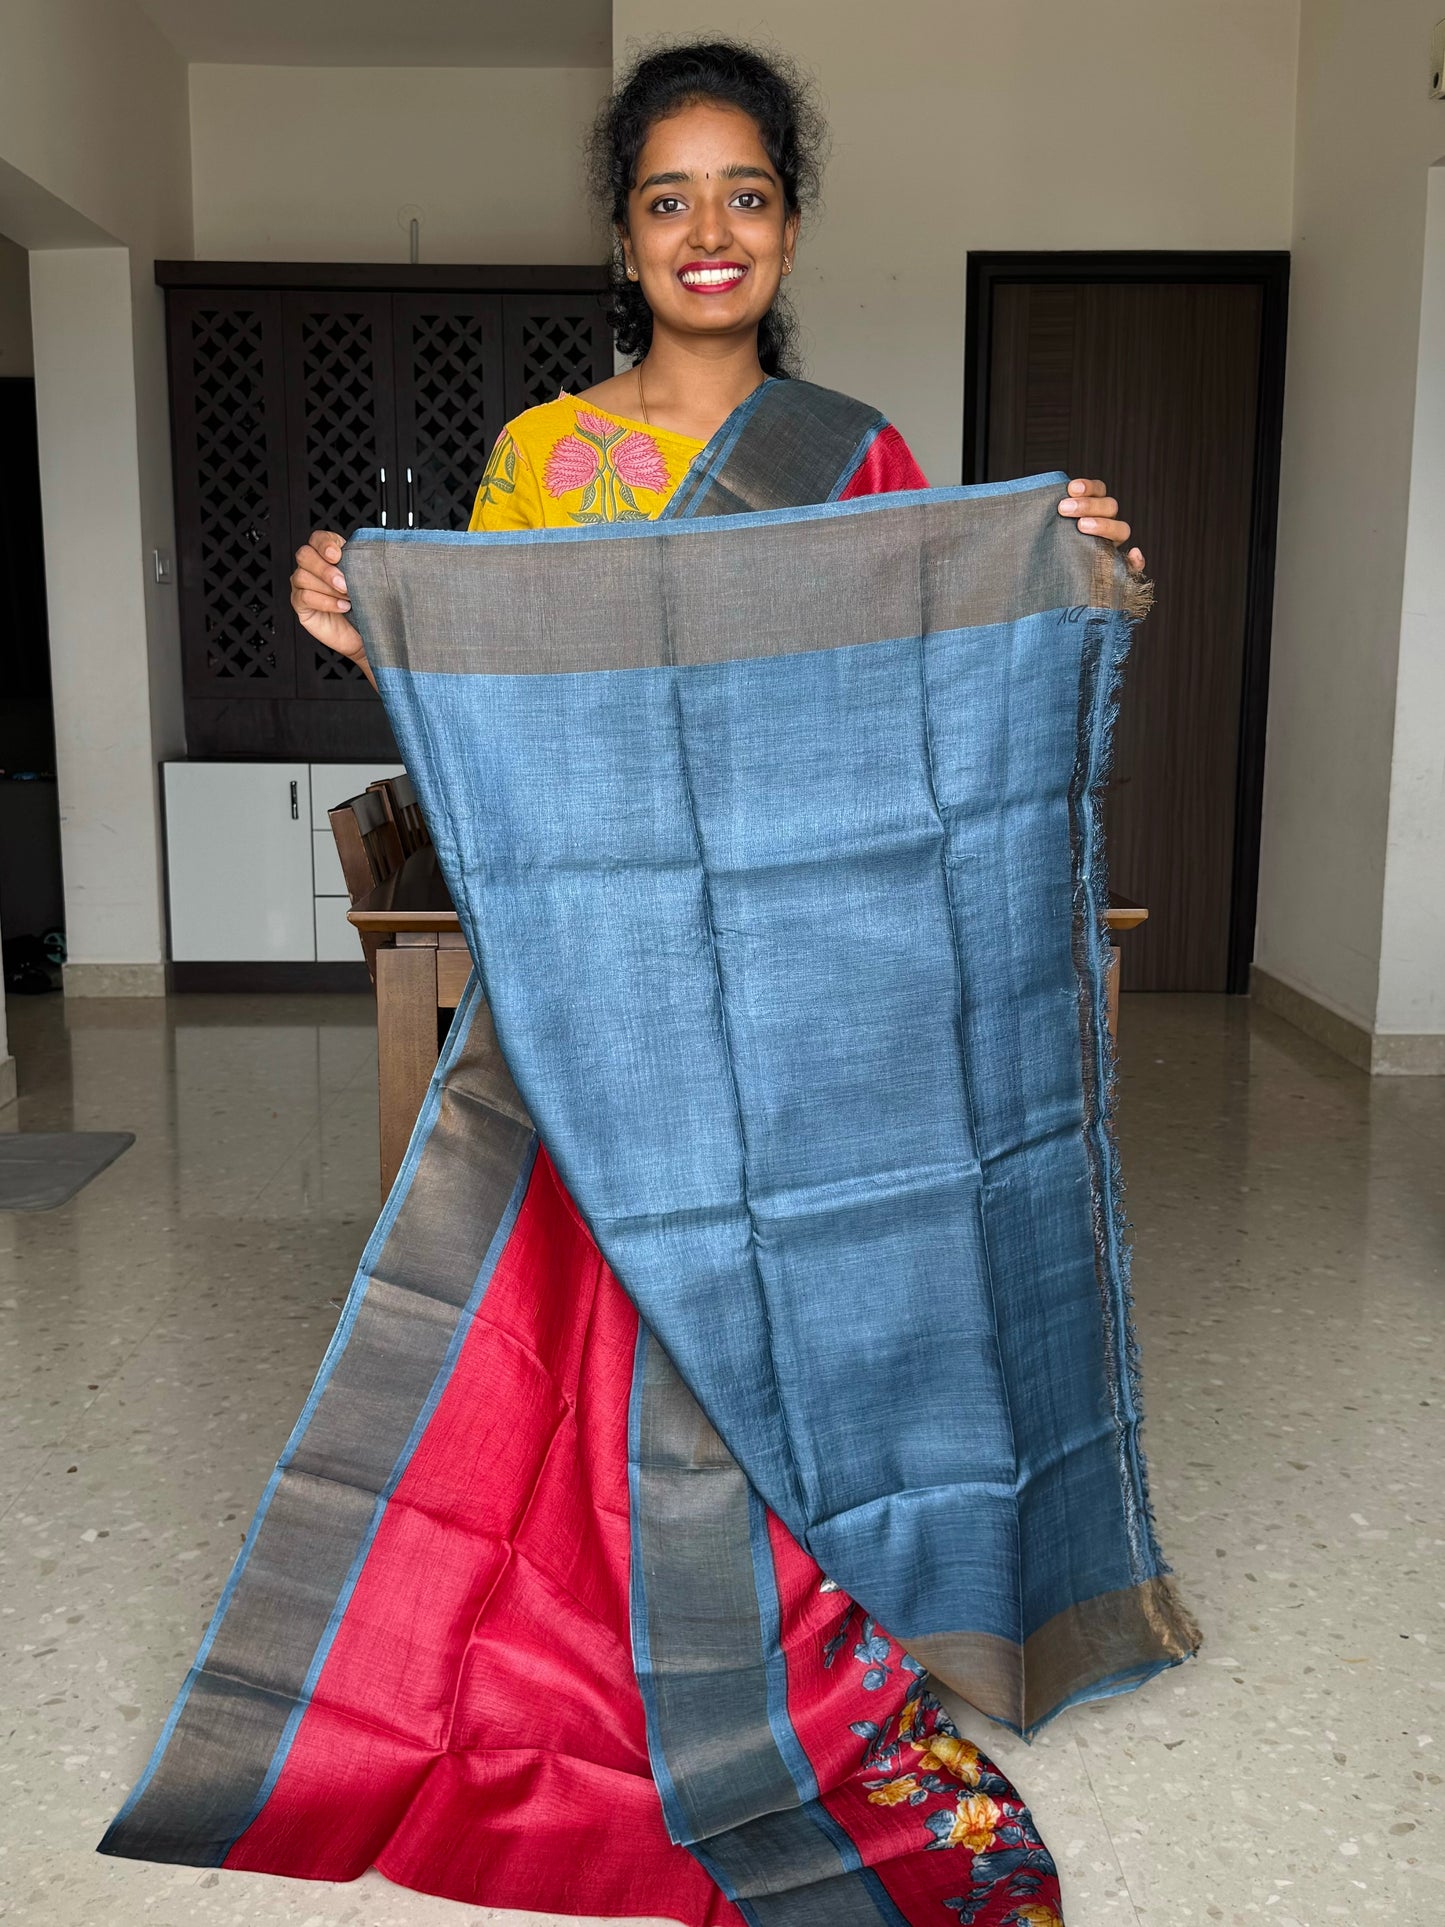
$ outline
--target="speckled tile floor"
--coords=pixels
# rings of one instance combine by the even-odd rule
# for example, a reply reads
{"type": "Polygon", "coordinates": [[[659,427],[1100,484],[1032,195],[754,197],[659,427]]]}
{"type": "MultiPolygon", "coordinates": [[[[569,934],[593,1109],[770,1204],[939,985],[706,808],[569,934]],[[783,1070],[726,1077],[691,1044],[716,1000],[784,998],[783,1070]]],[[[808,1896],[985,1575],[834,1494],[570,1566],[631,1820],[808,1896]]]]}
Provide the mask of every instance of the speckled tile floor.
{"type": "MultiPolygon", "coordinates": [[[[1131,1696],[1067,1713],[1027,1749],[973,1715],[964,1724],[1018,1780],[1062,1864],[1069,1927],[1268,1922],[1278,1927],[1445,1921],[1444,1388],[1445,1080],[1369,1080],[1243,1001],[1135,996],[1125,1006],[1122,1116],[1156,1505],[1163,1539],[1207,1634],[1202,1659],[1131,1696]]],[[[128,1128],[138,1143],[67,1208],[0,1218],[3,1400],[0,1461],[0,1916],[45,1927],[255,1923],[435,1927],[539,1921],[421,1898],[372,1877],[344,1888],[102,1860],[91,1848],[143,1761],[217,1595],[249,1514],[313,1374],[375,1210],[374,1037],[366,999],[188,999],[162,1003],[11,1001],[24,1128],[128,1128]]]]}

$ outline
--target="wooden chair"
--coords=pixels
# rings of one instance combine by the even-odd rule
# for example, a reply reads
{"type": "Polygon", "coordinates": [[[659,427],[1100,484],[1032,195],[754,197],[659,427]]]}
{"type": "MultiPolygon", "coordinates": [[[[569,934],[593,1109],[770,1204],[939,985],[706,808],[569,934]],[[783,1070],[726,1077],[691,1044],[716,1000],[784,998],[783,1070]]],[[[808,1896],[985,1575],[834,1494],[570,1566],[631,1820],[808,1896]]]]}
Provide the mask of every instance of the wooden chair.
{"type": "Polygon", "coordinates": [[[418,849],[428,846],[432,841],[420,809],[411,779],[404,773],[398,776],[379,780],[369,785],[368,790],[382,796],[390,820],[396,827],[404,855],[409,855],[418,849]]]}
{"type": "MultiPolygon", "coordinates": [[[[327,811],[350,901],[354,904],[399,868],[405,857],[398,829],[389,814],[383,798],[372,788],[327,811]]],[[[376,978],[376,950],[381,938],[361,933],[362,947],[373,984],[376,978]]]]}

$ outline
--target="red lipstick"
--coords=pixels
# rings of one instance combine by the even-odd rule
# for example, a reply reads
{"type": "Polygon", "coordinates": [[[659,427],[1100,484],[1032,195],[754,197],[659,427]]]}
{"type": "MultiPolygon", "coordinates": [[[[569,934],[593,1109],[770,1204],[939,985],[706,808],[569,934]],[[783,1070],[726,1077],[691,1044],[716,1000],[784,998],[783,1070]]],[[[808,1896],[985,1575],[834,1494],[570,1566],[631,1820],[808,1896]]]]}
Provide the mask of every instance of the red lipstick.
{"type": "Polygon", "coordinates": [[[703,295],[726,294],[736,288],[748,272],[746,264],[733,261],[696,260],[685,264],[677,272],[678,278],[690,292],[703,295]]]}

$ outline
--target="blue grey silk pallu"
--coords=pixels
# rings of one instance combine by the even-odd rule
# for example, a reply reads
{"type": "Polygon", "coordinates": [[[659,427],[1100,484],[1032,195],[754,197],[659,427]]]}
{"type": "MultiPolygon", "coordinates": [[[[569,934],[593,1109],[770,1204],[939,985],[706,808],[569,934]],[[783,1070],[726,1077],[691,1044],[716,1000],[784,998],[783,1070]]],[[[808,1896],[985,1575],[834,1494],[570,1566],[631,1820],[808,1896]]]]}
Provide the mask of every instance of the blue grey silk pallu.
{"type": "Polygon", "coordinates": [[[348,586],[384,698],[456,901],[506,1061],[543,1144],[644,1323],[761,1497],[828,1574],[925,1665],[994,1718],[1027,1733],[1071,1701],[1118,1692],[1192,1652],[1199,1636],[1167,1578],[1148,1509],[1111,1094],[1099,802],[1131,620],[1124,564],[1057,516],[1062,474],[800,508],[498,535],[360,531],[347,550],[348,586]]]}

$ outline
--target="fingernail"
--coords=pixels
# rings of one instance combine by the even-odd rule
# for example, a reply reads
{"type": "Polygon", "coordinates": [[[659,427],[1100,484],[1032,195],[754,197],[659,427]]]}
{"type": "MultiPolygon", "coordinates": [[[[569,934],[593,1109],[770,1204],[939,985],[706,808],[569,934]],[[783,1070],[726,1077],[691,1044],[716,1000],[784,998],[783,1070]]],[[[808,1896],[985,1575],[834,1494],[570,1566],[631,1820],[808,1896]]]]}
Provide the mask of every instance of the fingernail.
{"type": "Polygon", "coordinates": [[[1081,518],[1078,525],[1081,529],[1088,530],[1093,529],[1096,525],[1095,518],[1081,518]]]}
{"type": "Polygon", "coordinates": [[[338,603],[338,608],[340,612],[349,612],[351,607],[349,600],[342,599],[338,603]]]}
{"type": "Polygon", "coordinates": [[[334,547],[329,547],[325,553],[326,559],[330,562],[334,562],[339,561],[340,551],[334,547]]]}
{"type": "Polygon", "coordinates": [[[1061,512],[1065,513],[1078,514],[1077,504],[1072,498],[1064,500],[1060,505],[1061,512]]]}
{"type": "Polygon", "coordinates": [[[340,573],[333,575],[333,586],[340,591],[344,591],[346,586],[344,578],[340,573]]]}

